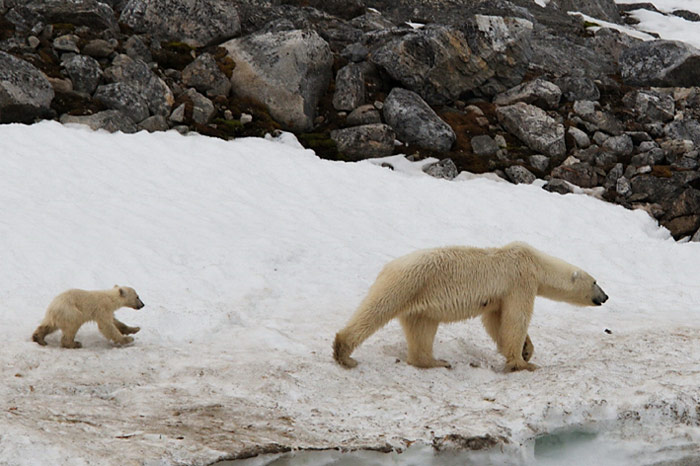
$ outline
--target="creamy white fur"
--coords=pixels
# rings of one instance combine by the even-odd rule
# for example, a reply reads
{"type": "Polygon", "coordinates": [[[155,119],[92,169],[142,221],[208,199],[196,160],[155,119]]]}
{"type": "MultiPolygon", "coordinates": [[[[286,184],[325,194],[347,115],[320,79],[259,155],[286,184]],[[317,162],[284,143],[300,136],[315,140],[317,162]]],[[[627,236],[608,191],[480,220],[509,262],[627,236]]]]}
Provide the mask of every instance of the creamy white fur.
{"type": "Polygon", "coordinates": [[[433,341],[439,323],[463,320],[481,315],[484,326],[506,359],[506,370],[535,369],[535,365],[528,362],[534,350],[527,331],[533,310],[535,295],[583,306],[599,304],[608,298],[588,273],[564,261],[546,254],[524,243],[512,243],[501,248],[448,247],[417,251],[391,261],[382,270],[363,301],[344,329],[337,333],[334,348],[334,356],[339,363],[352,368],[357,362],[349,356],[354,349],[377,330],[394,318],[400,319],[408,344],[408,363],[420,367],[450,367],[447,362],[433,358],[433,341]]]}
{"type": "Polygon", "coordinates": [[[130,307],[138,310],[144,305],[133,288],[116,286],[112,289],[106,290],[90,291],[75,289],[68,290],[56,296],[48,306],[44,319],[33,335],[33,340],[42,345],[46,345],[45,336],[59,329],[62,331],[61,346],[68,348],[81,348],[81,344],[74,340],[75,335],[80,327],[86,322],[91,321],[97,322],[99,331],[107,338],[118,344],[124,344],[132,342],[134,338],[124,335],[139,332],[139,327],[130,327],[117,320],[113,315],[116,310],[123,307],[130,307]]]}

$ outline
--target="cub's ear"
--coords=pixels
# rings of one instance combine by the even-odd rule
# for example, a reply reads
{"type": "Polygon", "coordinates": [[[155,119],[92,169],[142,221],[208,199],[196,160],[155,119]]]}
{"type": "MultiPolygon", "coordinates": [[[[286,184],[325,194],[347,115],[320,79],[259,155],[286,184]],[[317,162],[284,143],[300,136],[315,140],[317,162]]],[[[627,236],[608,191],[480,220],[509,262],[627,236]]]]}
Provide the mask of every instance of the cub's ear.
{"type": "Polygon", "coordinates": [[[576,280],[580,277],[580,272],[578,271],[574,271],[571,277],[572,282],[576,280]]]}
{"type": "Polygon", "coordinates": [[[125,289],[119,288],[119,293],[120,297],[124,297],[126,296],[126,292],[123,290],[125,289]]]}
{"type": "Polygon", "coordinates": [[[115,284],[113,288],[119,288],[119,285],[115,284]]]}

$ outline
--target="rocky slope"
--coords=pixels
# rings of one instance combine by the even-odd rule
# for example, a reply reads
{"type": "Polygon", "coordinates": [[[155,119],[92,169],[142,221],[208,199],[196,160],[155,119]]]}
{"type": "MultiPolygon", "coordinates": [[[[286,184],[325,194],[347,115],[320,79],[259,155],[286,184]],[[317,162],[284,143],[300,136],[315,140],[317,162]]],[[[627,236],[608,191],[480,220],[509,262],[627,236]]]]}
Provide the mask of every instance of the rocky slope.
{"type": "Polygon", "coordinates": [[[453,178],[459,170],[494,172],[515,183],[530,183],[539,178],[547,181],[543,188],[563,194],[578,188],[629,208],[644,208],[678,238],[700,239],[700,173],[697,166],[700,143],[700,51],[682,42],[641,40],[597,24],[589,18],[620,24],[633,21],[626,12],[645,5],[625,5],[619,9],[612,0],[551,0],[545,8],[531,1],[387,0],[322,1],[318,0],[195,0],[185,3],[170,0],[0,0],[0,123],[56,119],[66,123],[78,122],[112,131],[193,131],[224,138],[263,134],[280,129],[294,131],[302,143],[328,159],[353,160],[402,153],[414,158],[436,156],[442,161],[430,170],[438,176],[453,178]],[[568,14],[574,9],[588,16],[568,14]]]}

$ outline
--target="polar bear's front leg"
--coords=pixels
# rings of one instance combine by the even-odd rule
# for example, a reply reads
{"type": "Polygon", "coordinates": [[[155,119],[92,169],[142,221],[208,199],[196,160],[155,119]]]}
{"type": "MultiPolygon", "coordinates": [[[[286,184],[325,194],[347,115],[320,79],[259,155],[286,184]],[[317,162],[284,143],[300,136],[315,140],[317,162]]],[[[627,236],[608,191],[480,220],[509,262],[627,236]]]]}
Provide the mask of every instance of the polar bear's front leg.
{"type": "Polygon", "coordinates": [[[451,368],[451,365],[446,361],[433,358],[433,347],[434,339],[439,323],[439,322],[430,318],[419,315],[405,315],[400,317],[400,321],[406,337],[408,348],[408,363],[416,367],[423,368],[444,367],[451,368]]]}
{"type": "Polygon", "coordinates": [[[114,324],[122,335],[132,334],[136,333],[140,331],[140,327],[132,327],[125,324],[118,320],[119,319],[114,318],[114,324]]]}
{"type": "MultiPolygon", "coordinates": [[[[499,350],[506,358],[505,370],[509,372],[521,370],[534,371],[538,366],[525,360],[528,338],[527,332],[534,305],[535,294],[522,290],[504,298],[501,310],[501,322],[498,340],[499,350]]],[[[530,348],[532,344],[530,340],[530,348]]]]}
{"type": "Polygon", "coordinates": [[[133,342],[133,338],[131,337],[122,335],[122,334],[115,325],[112,317],[105,319],[101,319],[97,322],[99,331],[108,339],[118,344],[127,344],[133,342]]]}

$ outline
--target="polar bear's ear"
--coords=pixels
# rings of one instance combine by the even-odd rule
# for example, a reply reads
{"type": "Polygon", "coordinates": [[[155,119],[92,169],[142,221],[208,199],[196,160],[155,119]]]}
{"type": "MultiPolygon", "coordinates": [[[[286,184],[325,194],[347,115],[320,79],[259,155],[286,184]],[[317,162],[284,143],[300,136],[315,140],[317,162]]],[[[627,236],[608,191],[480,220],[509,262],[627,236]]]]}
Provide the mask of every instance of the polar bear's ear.
{"type": "Polygon", "coordinates": [[[571,279],[573,281],[577,280],[580,276],[580,272],[578,270],[573,272],[571,279]]]}
{"type": "Polygon", "coordinates": [[[119,288],[119,293],[120,297],[125,297],[126,295],[126,293],[123,288],[119,288]]]}

